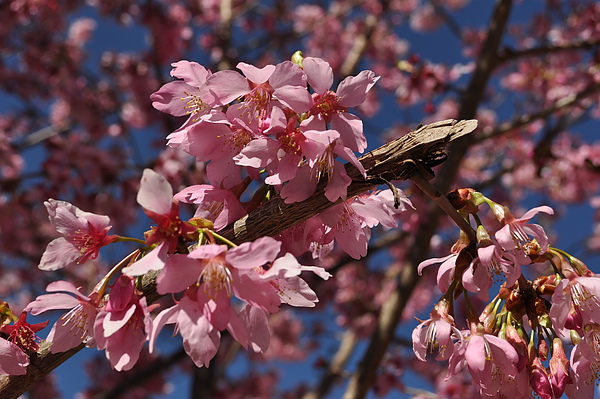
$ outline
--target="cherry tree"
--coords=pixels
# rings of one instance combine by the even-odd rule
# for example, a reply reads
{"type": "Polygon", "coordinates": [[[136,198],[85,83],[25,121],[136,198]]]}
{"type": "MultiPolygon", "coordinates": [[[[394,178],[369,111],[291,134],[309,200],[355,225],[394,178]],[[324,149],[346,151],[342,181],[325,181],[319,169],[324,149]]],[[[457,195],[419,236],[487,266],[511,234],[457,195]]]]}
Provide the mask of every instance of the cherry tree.
{"type": "Polygon", "coordinates": [[[188,375],[191,398],[271,397],[300,398],[389,396],[446,397],[593,398],[600,357],[598,345],[600,281],[593,262],[600,247],[600,146],[593,129],[600,115],[600,6],[592,1],[555,2],[396,0],[305,2],[268,1],[54,1],[11,0],[0,6],[2,45],[0,119],[0,397],[61,397],[55,378],[78,351],[92,353],[84,366],[91,377],[79,397],[102,398],[168,396],[173,373],[188,375]],[[305,370],[311,377],[291,384],[289,370],[305,370]]]}

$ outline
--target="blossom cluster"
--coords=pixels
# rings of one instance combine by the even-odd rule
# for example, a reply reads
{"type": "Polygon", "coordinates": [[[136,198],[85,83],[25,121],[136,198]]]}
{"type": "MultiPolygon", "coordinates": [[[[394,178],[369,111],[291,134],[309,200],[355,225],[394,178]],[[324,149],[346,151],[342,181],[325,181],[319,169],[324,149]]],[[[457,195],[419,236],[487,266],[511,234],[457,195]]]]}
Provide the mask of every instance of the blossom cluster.
{"type": "Polygon", "coordinates": [[[38,350],[36,332],[48,324],[27,324],[24,317],[59,309],[67,310],[52,327],[46,339],[53,354],[83,345],[104,350],[114,370],[129,370],[138,362],[142,348],[148,342],[150,353],[155,351],[160,333],[168,323],[182,338],[185,351],[198,367],[207,366],[217,352],[224,330],[249,351],[265,352],[270,344],[269,317],[284,304],[297,307],[314,307],[319,298],[299,274],[310,271],[325,280],[331,276],[323,267],[301,265],[296,257],[310,251],[314,260],[326,256],[337,242],[341,250],[358,259],[366,254],[371,228],[379,224],[396,228],[395,215],[411,204],[403,194],[389,190],[348,198],[346,190],[351,181],[341,160],[347,161],[366,174],[354,152],[363,152],[367,145],[360,119],[347,109],[359,105],[378,78],[369,70],[341,81],[336,92],[330,90],[334,76],[330,66],[323,59],[295,56],[295,62],[288,61],[259,68],[241,62],[238,66],[244,75],[232,70],[213,73],[196,63],[183,61],[173,64],[172,76],[181,79],[166,84],[151,96],[157,109],[178,116],[189,115],[184,124],[168,136],[168,146],[180,148],[207,164],[208,183],[188,186],[175,193],[168,179],[151,169],[144,169],[136,200],[154,224],[140,239],[109,234],[111,223],[110,217],[87,212],[65,201],[49,199],[45,204],[51,222],[60,236],[49,243],[39,263],[39,269],[49,271],[72,268],[98,256],[102,247],[127,240],[140,246],[108,272],[88,295],[69,281],[54,281],[47,286],[47,292],[28,305],[18,322],[0,327],[5,357],[0,359],[0,374],[24,374],[28,359],[24,351],[38,350]],[[236,245],[219,232],[277,193],[289,203],[308,199],[321,180],[326,180],[325,197],[338,204],[274,237],[263,237],[236,245]],[[170,300],[151,305],[140,290],[144,275],[156,274],[156,292],[170,300]],[[186,221],[179,210],[182,203],[193,204],[196,212],[186,221]],[[240,200],[254,179],[260,185],[247,203],[240,200]]]}
{"type": "Polygon", "coordinates": [[[531,398],[531,390],[538,396],[545,399],[558,399],[564,394],[571,398],[592,398],[600,362],[600,349],[597,345],[600,329],[600,276],[592,273],[584,263],[561,250],[549,246],[548,237],[542,226],[529,222],[538,213],[554,214],[552,208],[544,206],[531,209],[520,218],[515,218],[506,206],[502,206],[471,189],[461,189],[452,192],[455,206],[466,219],[472,216],[476,223],[476,241],[470,241],[464,232],[447,257],[426,260],[419,265],[419,273],[432,264],[441,263],[437,273],[437,285],[444,294],[432,310],[430,319],[421,322],[413,332],[413,350],[419,360],[426,361],[430,358],[448,361],[447,380],[454,377],[466,366],[482,397],[502,397],[531,398]],[[501,228],[488,230],[477,215],[481,204],[487,204],[501,228]],[[470,292],[485,301],[489,300],[489,289],[498,288],[498,293],[479,314],[469,300],[470,292]],[[466,325],[461,329],[456,317],[454,301],[464,296],[466,308],[466,325]],[[572,347],[570,358],[566,355],[565,346],[572,347]],[[528,384],[532,390],[523,389],[528,384]]]}

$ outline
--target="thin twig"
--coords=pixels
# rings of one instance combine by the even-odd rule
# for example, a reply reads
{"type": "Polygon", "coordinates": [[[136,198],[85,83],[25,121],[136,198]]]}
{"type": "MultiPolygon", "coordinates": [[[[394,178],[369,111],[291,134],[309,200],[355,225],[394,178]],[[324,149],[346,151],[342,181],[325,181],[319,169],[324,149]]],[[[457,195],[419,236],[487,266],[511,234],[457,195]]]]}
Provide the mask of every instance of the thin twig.
{"type": "Polygon", "coordinates": [[[467,236],[470,241],[476,242],[476,232],[462,216],[457,211],[452,205],[445,195],[444,195],[426,179],[419,173],[415,173],[410,179],[441,208],[447,215],[451,217],[458,226],[467,236]]]}

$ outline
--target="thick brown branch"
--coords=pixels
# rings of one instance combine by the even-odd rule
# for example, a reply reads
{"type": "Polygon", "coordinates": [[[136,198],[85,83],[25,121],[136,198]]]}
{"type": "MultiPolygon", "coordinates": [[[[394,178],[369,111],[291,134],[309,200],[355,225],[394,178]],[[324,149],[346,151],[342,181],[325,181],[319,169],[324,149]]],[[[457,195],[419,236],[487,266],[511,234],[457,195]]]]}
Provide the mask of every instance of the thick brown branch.
{"type": "MultiPolygon", "coordinates": [[[[353,181],[348,190],[348,197],[357,195],[387,181],[409,179],[414,171],[414,161],[425,162],[443,151],[448,143],[473,131],[478,123],[474,120],[459,121],[447,120],[424,126],[359,158],[367,173],[367,180],[352,165],[346,165],[348,173],[353,181]]],[[[254,240],[263,236],[273,236],[301,222],[334,205],[324,195],[325,182],[321,183],[313,196],[303,202],[287,204],[279,197],[275,197],[232,225],[219,233],[234,242],[241,243],[254,240]]],[[[4,399],[14,399],[24,393],[41,377],[49,373],[55,368],[84,347],[82,345],[64,353],[50,354],[48,346],[31,358],[31,363],[27,370],[27,374],[22,376],[0,376],[0,396],[4,399]]],[[[150,303],[156,300],[155,281],[156,274],[149,273],[143,280],[141,289],[150,303]]]]}

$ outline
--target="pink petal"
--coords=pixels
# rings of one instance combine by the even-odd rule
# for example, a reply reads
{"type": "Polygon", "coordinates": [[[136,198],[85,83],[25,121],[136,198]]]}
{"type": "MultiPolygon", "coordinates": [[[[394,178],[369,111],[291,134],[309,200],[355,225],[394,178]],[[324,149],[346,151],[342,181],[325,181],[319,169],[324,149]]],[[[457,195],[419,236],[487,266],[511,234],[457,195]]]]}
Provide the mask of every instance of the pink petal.
{"type": "Polygon", "coordinates": [[[38,296],[35,301],[28,304],[25,310],[33,315],[37,315],[49,310],[66,309],[71,309],[79,304],[79,300],[76,298],[70,295],[62,293],[58,293],[54,294],[47,294],[38,296]]]}
{"type": "Polygon", "coordinates": [[[171,212],[173,192],[171,186],[166,179],[157,173],[150,169],[145,169],[141,180],[140,187],[137,196],[137,202],[144,208],[159,215],[167,215],[171,212]]]}
{"type": "Polygon", "coordinates": [[[209,104],[213,106],[220,106],[225,105],[242,96],[249,93],[250,89],[248,82],[242,75],[235,71],[229,70],[217,72],[208,78],[205,85],[201,89],[202,98],[209,104]]]}
{"type": "Polygon", "coordinates": [[[189,113],[188,102],[184,98],[188,96],[186,92],[192,94],[198,90],[181,81],[174,81],[165,84],[157,91],[150,95],[150,99],[154,108],[160,111],[176,116],[183,116],[189,113]]]}
{"type": "Polygon", "coordinates": [[[314,307],[318,299],[315,293],[304,280],[298,277],[290,277],[290,278],[278,280],[277,287],[282,302],[297,307],[314,307]]]}
{"type": "Polygon", "coordinates": [[[473,335],[470,339],[467,347],[465,353],[465,358],[469,366],[469,368],[478,372],[483,372],[485,368],[486,364],[486,358],[485,341],[483,337],[479,335],[473,335]]]}
{"type": "Polygon", "coordinates": [[[325,195],[329,201],[334,202],[338,199],[345,201],[347,197],[347,187],[351,184],[352,180],[347,174],[344,166],[338,161],[334,161],[333,170],[333,174],[330,179],[325,189],[325,195]]]}
{"type": "Polygon", "coordinates": [[[139,260],[138,260],[129,266],[123,268],[122,273],[130,276],[137,276],[145,274],[152,270],[159,270],[163,268],[167,258],[168,244],[165,242],[161,242],[157,247],[152,250],[139,260]]]}
{"type": "Polygon", "coordinates": [[[240,311],[239,316],[248,331],[250,346],[253,351],[259,353],[264,353],[268,348],[270,341],[270,333],[268,325],[268,314],[263,310],[247,305],[240,311]]]}
{"type": "Polygon", "coordinates": [[[273,96],[281,102],[285,106],[290,108],[299,114],[306,112],[310,109],[313,104],[312,98],[305,87],[291,86],[287,85],[277,89],[274,91],[273,96]]]}
{"type": "Polygon", "coordinates": [[[190,258],[185,255],[176,254],[169,257],[166,261],[164,267],[157,278],[157,292],[162,295],[165,295],[169,293],[177,293],[183,291],[191,285],[197,282],[202,270],[202,265],[200,261],[196,259],[190,258]]]}
{"type": "Polygon", "coordinates": [[[331,88],[334,78],[332,69],[329,63],[319,58],[305,57],[302,63],[304,69],[307,75],[309,85],[311,86],[316,93],[322,94],[331,88]]]}
{"type": "Polygon", "coordinates": [[[340,105],[347,107],[355,107],[363,103],[366,98],[366,94],[377,81],[380,78],[371,71],[365,70],[360,72],[357,76],[349,76],[342,81],[338,87],[336,93],[340,99],[339,101],[340,105]]]}
{"type": "Polygon", "coordinates": [[[171,76],[184,80],[184,82],[190,85],[195,87],[199,87],[205,83],[207,78],[211,75],[211,72],[201,65],[195,62],[191,62],[186,60],[182,60],[171,64],[174,68],[170,72],[171,76]]]}
{"type": "Polygon", "coordinates": [[[208,366],[211,360],[215,355],[219,346],[219,336],[208,321],[202,314],[197,304],[187,297],[181,299],[179,306],[181,310],[177,314],[177,324],[179,332],[183,339],[184,349],[198,367],[208,366]]]}
{"type": "Polygon", "coordinates": [[[526,221],[532,218],[538,213],[542,212],[551,215],[555,214],[552,208],[548,206],[540,206],[531,209],[524,214],[519,220],[524,221],[526,221]]]}
{"type": "Polygon", "coordinates": [[[367,141],[363,131],[363,124],[361,119],[354,115],[347,112],[339,114],[333,114],[331,120],[331,127],[339,132],[341,140],[345,146],[356,152],[362,153],[367,148],[367,141]]]}
{"type": "Polygon", "coordinates": [[[124,327],[134,314],[136,309],[136,305],[132,304],[129,308],[124,311],[116,312],[107,312],[108,314],[104,317],[102,325],[104,332],[104,337],[109,337],[124,327]]]}
{"type": "Polygon", "coordinates": [[[206,245],[202,245],[192,251],[187,256],[194,259],[212,259],[222,254],[227,251],[227,246],[223,245],[211,244],[206,245]]]}
{"type": "Polygon", "coordinates": [[[81,256],[81,252],[72,244],[67,241],[64,237],[59,237],[49,243],[40,260],[38,267],[40,270],[51,271],[57,270],[75,264],[81,256]]]}
{"type": "Polygon", "coordinates": [[[27,373],[25,367],[29,365],[29,358],[18,346],[7,340],[0,338],[0,375],[23,375],[27,373]]]}
{"type": "Polygon", "coordinates": [[[235,66],[242,71],[248,80],[253,82],[259,84],[267,82],[277,67],[273,65],[267,65],[262,68],[257,68],[256,66],[242,62],[240,62],[235,66]]]}
{"type": "Polygon", "coordinates": [[[274,260],[279,252],[281,247],[281,243],[271,237],[263,237],[251,242],[244,243],[237,247],[230,249],[226,254],[226,260],[233,266],[239,269],[250,269],[263,266],[265,264],[274,260]]]}

